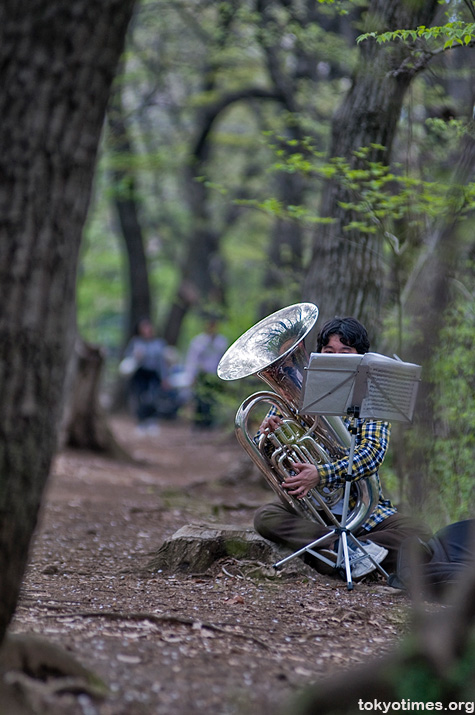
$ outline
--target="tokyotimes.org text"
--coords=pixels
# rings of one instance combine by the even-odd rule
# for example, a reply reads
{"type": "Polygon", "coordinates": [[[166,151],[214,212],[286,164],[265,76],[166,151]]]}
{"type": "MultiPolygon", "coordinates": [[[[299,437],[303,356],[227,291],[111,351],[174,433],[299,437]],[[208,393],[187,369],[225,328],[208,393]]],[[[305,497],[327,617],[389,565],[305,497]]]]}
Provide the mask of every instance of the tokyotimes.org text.
{"type": "Polygon", "coordinates": [[[441,702],[428,702],[414,701],[410,699],[404,699],[397,701],[366,700],[358,699],[358,709],[361,711],[381,713],[387,713],[396,711],[415,712],[453,712],[474,714],[474,702],[470,702],[456,701],[445,704],[441,702]]]}

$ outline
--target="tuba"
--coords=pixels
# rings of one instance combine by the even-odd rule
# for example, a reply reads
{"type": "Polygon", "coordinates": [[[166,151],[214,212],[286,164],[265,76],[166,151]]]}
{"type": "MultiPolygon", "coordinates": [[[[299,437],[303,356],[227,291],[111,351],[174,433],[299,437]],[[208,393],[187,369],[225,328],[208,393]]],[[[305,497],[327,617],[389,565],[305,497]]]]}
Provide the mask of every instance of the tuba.
{"type": "MultiPolygon", "coordinates": [[[[318,316],[318,307],[311,303],[299,303],[282,309],[262,320],[248,330],[230,346],[219,362],[217,373],[222,380],[234,380],[257,375],[273,390],[257,392],[246,399],[238,409],[235,420],[235,428],[238,441],[261,471],[271,487],[281,500],[297,514],[326,526],[341,526],[335,514],[343,497],[344,488],[332,489],[315,487],[303,498],[292,497],[281,484],[292,471],[292,462],[325,463],[347,456],[350,446],[350,435],[341,418],[333,416],[307,416],[298,414],[305,370],[309,362],[309,355],[305,347],[305,339],[313,328],[318,316]],[[251,413],[262,404],[275,408],[282,417],[283,423],[273,432],[256,436],[249,429],[251,413]]],[[[356,504],[348,514],[346,525],[348,530],[355,531],[365,520],[377,504],[379,488],[377,477],[373,475],[352,483],[352,492],[356,497],[356,504]]]]}

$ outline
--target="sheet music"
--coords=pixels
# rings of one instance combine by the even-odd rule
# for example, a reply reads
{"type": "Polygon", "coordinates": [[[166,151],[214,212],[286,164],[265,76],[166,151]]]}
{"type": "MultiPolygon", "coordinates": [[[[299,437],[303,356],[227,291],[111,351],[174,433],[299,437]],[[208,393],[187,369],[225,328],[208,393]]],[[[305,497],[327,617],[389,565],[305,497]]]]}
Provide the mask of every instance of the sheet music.
{"type": "Polygon", "coordinates": [[[367,363],[369,374],[366,395],[362,402],[360,412],[361,417],[372,417],[376,419],[385,419],[391,421],[411,422],[413,415],[421,371],[421,367],[415,364],[403,362],[374,353],[368,353],[363,356],[363,364],[367,363]]]}
{"type": "Polygon", "coordinates": [[[359,407],[359,417],[411,423],[412,419],[422,369],[419,365],[404,362],[375,353],[340,355],[320,353],[312,353],[306,372],[299,413],[309,414],[345,415],[350,408],[359,407]]]}
{"type": "Polygon", "coordinates": [[[341,415],[346,413],[346,406],[353,392],[356,371],[362,359],[362,355],[347,354],[339,355],[320,353],[311,353],[309,364],[305,373],[300,410],[301,414],[312,414],[341,415]],[[318,379],[314,380],[313,372],[318,370],[318,379]]]}

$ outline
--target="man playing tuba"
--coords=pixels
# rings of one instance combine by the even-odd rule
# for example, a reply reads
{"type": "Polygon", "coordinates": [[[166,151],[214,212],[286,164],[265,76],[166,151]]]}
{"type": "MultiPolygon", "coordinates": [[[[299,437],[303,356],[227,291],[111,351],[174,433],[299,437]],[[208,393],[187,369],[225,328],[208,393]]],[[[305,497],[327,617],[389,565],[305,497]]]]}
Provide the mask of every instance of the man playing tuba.
{"type": "MultiPolygon", "coordinates": [[[[391,427],[389,423],[381,420],[357,418],[357,434],[352,473],[354,482],[372,475],[376,475],[378,487],[378,499],[375,507],[354,533],[371,557],[387,571],[395,571],[399,547],[406,538],[416,535],[424,539],[428,534],[424,527],[420,527],[409,518],[400,514],[391,502],[383,497],[378,471],[384,460],[388,447],[391,427]]],[[[322,542],[323,548],[319,553],[336,566],[338,547],[338,536],[332,529],[296,513],[290,505],[281,501],[261,506],[255,514],[254,525],[257,532],[263,537],[297,551],[329,533],[328,543],[322,542]]],[[[328,462],[293,462],[291,470],[281,485],[293,498],[302,499],[315,487],[332,489],[344,487],[348,468],[348,455],[328,462]]],[[[336,354],[363,354],[369,351],[370,345],[366,328],[353,317],[331,319],[323,326],[318,335],[316,352],[336,354]]],[[[375,569],[375,565],[370,558],[361,559],[361,553],[354,552],[349,541],[350,564],[353,578],[361,578],[375,569]]],[[[263,433],[268,434],[276,430],[283,421],[276,407],[272,407],[260,427],[257,438],[263,433]]],[[[304,560],[321,573],[331,573],[335,569],[306,552],[304,560]]],[[[337,514],[341,505],[341,501],[332,511],[337,514]]],[[[346,418],[344,423],[348,426],[351,418],[346,418]]]]}

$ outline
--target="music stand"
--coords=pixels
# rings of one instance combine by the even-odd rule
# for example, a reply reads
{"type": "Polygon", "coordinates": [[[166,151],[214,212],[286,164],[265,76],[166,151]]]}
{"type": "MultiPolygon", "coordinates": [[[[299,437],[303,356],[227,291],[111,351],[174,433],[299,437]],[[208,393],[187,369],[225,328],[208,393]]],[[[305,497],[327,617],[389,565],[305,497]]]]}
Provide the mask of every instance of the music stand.
{"type": "Polygon", "coordinates": [[[411,423],[420,379],[421,367],[375,353],[339,355],[312,352],[306,372],[299,413],[307,415],[347,415],[351,418],[350,431],[351,438],[340,525],[328,528],[330,532],[275,564],[276,569],[287,561],[306,552],[331,565],[331,561],[314,550],[317,546],[327,540],[330,534],[340,535],[336,569],[341,569],[343,562],[348,590],[353,588],[348,549],[348,538],[361,554],[356,561],[369,558],[382,575],[388,578],[388,574],[366,550],[364,546],[347,528],[347,521],[355,450],[358,428],[358,418],[368,418],[411,423]]]}

